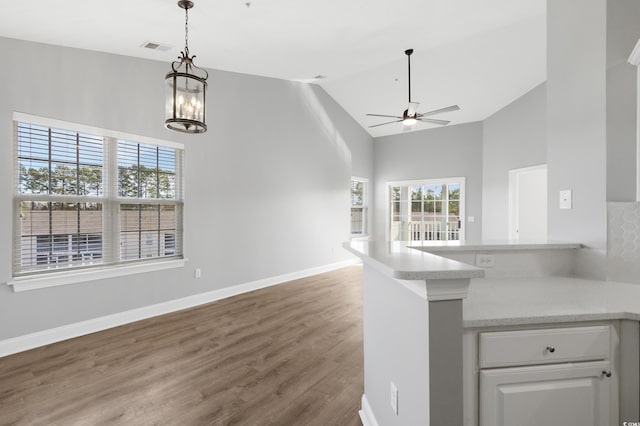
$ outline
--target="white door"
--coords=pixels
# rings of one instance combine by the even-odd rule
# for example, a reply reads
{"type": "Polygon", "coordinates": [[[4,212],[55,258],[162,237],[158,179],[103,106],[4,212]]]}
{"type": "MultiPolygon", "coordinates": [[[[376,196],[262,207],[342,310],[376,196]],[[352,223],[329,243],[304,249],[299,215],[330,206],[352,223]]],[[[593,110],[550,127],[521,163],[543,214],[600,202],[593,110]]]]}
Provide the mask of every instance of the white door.
{"type": "Polygon", "coordinates": [[[602,373],[609,370],[609,361],[573,363],[488,370],[480,370],[480,426],[603,426],[609,424],[609,396],[610,380],[602,373]]]}
{"type": "Polygon", "coordinates": [[[547,238],[547,165],[540,165],[531,167],[517,169],[509,171],[509,196],[510,200],[509,235],[510,239],[525,240],[543,240],[547,238]]]}

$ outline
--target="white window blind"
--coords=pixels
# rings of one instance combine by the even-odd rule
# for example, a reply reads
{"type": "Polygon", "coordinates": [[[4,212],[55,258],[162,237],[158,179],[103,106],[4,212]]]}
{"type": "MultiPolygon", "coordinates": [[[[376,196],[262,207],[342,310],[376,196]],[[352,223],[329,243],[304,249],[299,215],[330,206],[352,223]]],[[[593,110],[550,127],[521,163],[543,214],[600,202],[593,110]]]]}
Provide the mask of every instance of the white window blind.
{"type": "Polygon", "coordinates": [[[16,186],[14,207],[13,276],[20,276],[143,261],[182,258],[182,211],[183,207],[182,166],[183,150],[170,143],[165,146],[136,142],[134,135],[126,139],[95,129],[90,133],[85,126],[77,126],[83,130],[74,130],[71,124],[66,129],[54,127],[49,124],[14,121],[16,154],[16,186]]]}

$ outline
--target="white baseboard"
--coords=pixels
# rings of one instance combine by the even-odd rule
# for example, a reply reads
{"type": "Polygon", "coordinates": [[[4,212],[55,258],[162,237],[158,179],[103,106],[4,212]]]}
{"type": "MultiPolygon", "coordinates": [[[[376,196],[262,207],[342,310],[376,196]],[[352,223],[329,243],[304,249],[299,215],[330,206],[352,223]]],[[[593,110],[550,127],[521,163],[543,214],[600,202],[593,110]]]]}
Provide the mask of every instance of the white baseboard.
{"type": "Polygon", "coordinates": [[[366,397],[363,393],[361,405],[361,410],[359,411],[359,415],[362,422],[363,426],[378,426],[378,423],[373,413],[366,397]]]}
{"type": "Polygon", "coordinates": [[[84,321],[50,329],[0,341],[0,357],[6,356],[27,350],[111,328],[137,321],[212,302],[218,300],[244,293],[306,277],[338,269],[347,266],[358,263],[360,259],[351,259],[344,261],[263,279],[169,301],[84,321]]]}

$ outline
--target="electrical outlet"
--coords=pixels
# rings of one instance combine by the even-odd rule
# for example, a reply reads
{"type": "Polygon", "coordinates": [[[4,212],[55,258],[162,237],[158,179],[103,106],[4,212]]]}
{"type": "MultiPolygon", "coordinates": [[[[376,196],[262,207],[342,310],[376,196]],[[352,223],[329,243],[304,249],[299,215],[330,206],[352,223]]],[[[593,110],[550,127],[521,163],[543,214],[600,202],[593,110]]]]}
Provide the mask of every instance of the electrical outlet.
{"type": "Polygon", "coordinates": [[[201,278],[201,274],[202,272],[200,268],[196,268],[194,271],[194,278],[201,278]]]}
{"type": "Polygon", "coordinates": [[[493,268],[495,265],[495,256],[492,254],[476,254],[475,257],[475,265],[479,267],[486,268],[493,268]]]}
{"type": "Polygon", "coordinates": [[[392,409],[397,416],[398,413],[398,390],[394,383],[392,381],[390,384],[390,402],[392,409]]]}

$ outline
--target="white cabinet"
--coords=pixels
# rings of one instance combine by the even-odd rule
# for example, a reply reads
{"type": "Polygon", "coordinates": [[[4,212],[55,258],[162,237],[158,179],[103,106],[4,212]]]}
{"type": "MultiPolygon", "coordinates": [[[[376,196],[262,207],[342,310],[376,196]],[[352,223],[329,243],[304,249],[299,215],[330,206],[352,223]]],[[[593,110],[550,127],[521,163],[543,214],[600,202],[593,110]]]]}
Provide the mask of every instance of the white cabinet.
{"type": "Polygon", "coordinates": [[[537,426],[541,425],[574,426],[598,426],[607,425],[609,421],[609,380],[603,372],[609,372],[609,361],[600,361],[571,364],[558,364],[489,370],[481,370],[480,375],[480,425],[485,426],[537,426]]]}
{"type": "Polygon", "coordinates": [[[540,425],[597,426],[615,425],[617,421],[617,376],[614,370],[612,343],[616,335],[611,324],[599,324],[584,326],[479,330],[467,331],[465,340],[468,352],[465,385],[472,387],[466,394],[466,398],[473,398],[473,403],[465,402],[465,410],[472,410],[475,414],[465,413],[465,425],[482,426],[536,426],[540,425]]]}

